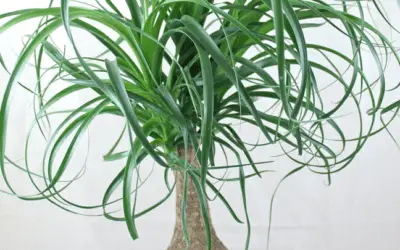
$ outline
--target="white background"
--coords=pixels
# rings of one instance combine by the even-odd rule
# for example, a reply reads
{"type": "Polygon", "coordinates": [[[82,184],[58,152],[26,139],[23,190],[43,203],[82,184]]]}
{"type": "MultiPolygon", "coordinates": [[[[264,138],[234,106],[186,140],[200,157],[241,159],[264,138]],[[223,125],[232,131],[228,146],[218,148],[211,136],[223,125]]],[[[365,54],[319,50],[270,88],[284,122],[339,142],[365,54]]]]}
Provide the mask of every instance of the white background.
{"type": "MultiPolygon", "coordinates": [[[[284,183],[279,191],[274,206],[273,221],[270,250],[395,250],[400,249],[400,171],[399,167],[400,153],[387,134],[383,133],[372,138],[350,167],[333,176],[333,183],[328,188],[326,177],[322,177],[305,170],[293,176],[284,183]]],[[[132,242],[124,223],[113,222],[101,217],[82,217],[65,212],[45,201],[37,202],[26,202],[4,194],[0,194],[0,250],[95,250],[166,249],[171,238],[174,224],[174,197],[150,214],[137,220],[140,240],[132,242]]],[[[98,156],[109,147],[102,147],[102,143],[110,145],[117,135],[111,128],[121,129],[121,123],[104,118],[97,120],[91,131],[91,138],[96,141],[91,146],[86,182],[68,193],[70,197],[77,198],[81,201],[98,201],[107,185],[114,175],[116,166],[101,163],[98,156]]],[[[293,166],[282,160],[275,168],[279,172],[266,174],[262,180],[255,179],[248,183],[249,210],[252,222],[252,239],[250,249],[266,249],[269,206],[271,195],[281,177],[293,166]]],[[[23,143],[32,118],[30,111],[31,105],[31,96],[16,91],[14,97],[9,128],[7,153],[15,159],[23,158],[23,143]]],[[[220,202],[211,203],[212,217],[218,234],[229,249],[243,249],[245,238],[246,227],[235,223],[220,202]]],[[[16,29],[0,35],[0,52],[4,57],[8,67],[12,66],[21,47],[21,36],[34,30],[35,23],[19,25],[16,29]]],[[[161,180],[163,172],[155,171],[154,176],[149,180],[150,186],[143,191],[140,198],[146,205],[155,201],[165,193],[161,180]]],[[[6,1],[2,0],[1,13],[22,8],[46,6],[47,0],[22,0],[6,1]]],[[[224,191],[243,219],[240,196],[237,191],[237,184],[225,186],[224,191]]],[[[307,37],[323,43],[335,43],[340,45],[341,41],[334,34],[321,30],[307,37]]],[[[400,27],[400,10],[395,1],[385,0],[384,5],[394,24],[400,27]]],[[[393,85],[399,82],[398,68],[391,66],[387,72],[388,82],[393,85]]],[[[8,77],[5,71],[0,70],[0,92],[3,93],[8,77]]],[[[27,180],[21,181],[10,178],[22,190],[31,190],[27,180]]],[[[392,131],[397,139],[400,139],[399,123],[392,124],[392,131]]],[[[28,84],[34,75],[27,68],[27,72],[21,79],[28,84]]],[[[97,51],[95,45],[88,43],[82,45],[85,49],[97,51]]],[[[380,18],[377,22],[378,27],[386,27],[380,18]]],[[[396,40],[400,37],[394,33],[392,39],[396,40]]],[[[251,131],[241,131],[250,135],[251,131]]],[[[393,59],[391,65],[396,65],[393,59]]]]}

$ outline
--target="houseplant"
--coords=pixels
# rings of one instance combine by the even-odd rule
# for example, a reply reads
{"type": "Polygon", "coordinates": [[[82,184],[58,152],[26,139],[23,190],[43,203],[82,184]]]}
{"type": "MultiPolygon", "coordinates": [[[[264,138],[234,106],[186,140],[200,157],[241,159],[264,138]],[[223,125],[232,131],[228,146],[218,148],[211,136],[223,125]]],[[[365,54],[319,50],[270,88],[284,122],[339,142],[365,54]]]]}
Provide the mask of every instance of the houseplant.
{"type": "MultiPolygon", "coordinates": [[[[245,249],[249,247],[251,229],[246,200],[246,182],[265,173],[258,167],[262,164],[252,159],[252,149],[274,145],[282,148],[283,155],[293,160],[297,167],[286,176],[307,167],[314,173],[326,175],[330,183],[331,175],[349,165],[371,136],[386,129],[400,108],[399,102],[385,103],[386,90],[394,90],[387,82],[384,71],[389,55],[400,61],[390,41],[365,19],[364,7],[362,1],[328,3],[323,1],[281,0],[260,0],[217,3],[185,0],[143,1],[125,0],[123,8],[130,9],[127,17],[117,5],[118,1],[98,1],[96,6],[73,1],[62,0],[59,7],[54,7],[51,0],[49,8],[21,10],[0,15],[0,20],[6,20],[0,28],[0,34],[22,22],[40,18],[37,30],[30,35],[12,70],[2,100],[0,112],[0,165],[3,179],[11,194],[25,200],[47,200],[64,209],[73,212],[77,210],[100,209],[107,219],[125,221],[133,240],[138,237],[134,219],[158,208],[176,189],[177,201],[177,221],[170,249],[182,249],[188,246],[192,249],[227,249],[216,235],[210,219],[207,201],[214,195],[222,201],[234,219],[242,222],[213,180],[237,181],[240,188],[248,231],[245,249]],[[66,182],[63,178],[81,137],[96,118],[105,114],[126,118],[126,127],[110,151],[103,157],[108,161],[125,159],[125,163],[105,193],[101,204],[87,207],[71,202],[62,196],[74,181],[66,182]],[[31,92],[36,104],[34,124],[48,141],[43,154],[43,171],[41,175],[30,170],[28,156],[22,166],[6,156],[7,121],[13,88],[19,85],[31,92]],[[167,196],[144,211],[136,211],[136,195],[142,181],[138,174],[140,162],[149,157],[165,169],[167,196]],[[351,50],[347,53],[342,52],[333,45],[314,44],[307,41],[305,33],[308,29],[318,29],[329,25],[344,36],[351,50]],[[8,177],[6,163],[25,171],[38,191],[36,195],[17,194],[8,177]],[[106,52],[96,57],[88,57],[78,48],[81,41],[74,34],[75,29],[85,30],[106,48],[106,52]],[[53,110],[53,106],[74,93],[91,89],[97,96],[73,110],[53,110]],[[360,126],[357,134],[346,134],[340,121],[343,107],[351,103],[360,126]],[[76,56],[70,59],[50,38],[57,29],[64,29],[76,56]],[[37,74],[34,88],[30,89],[18,81],[24,66],[33,61],[37,74]],[[232,121],[247,123],[260,131],[260,138],[254,143],[232,126],[232,121]],[[120,185],[124,188],[121,197],[124,216],[120,218],[107,208],[117,201],[110,199],[120,185]],[[215,166],[217,152],[221,154],[226,151],[237,159],[236,165],[215,166]],[[379,76],[371,76],[364,69],[365,54],[369,54],[379,76]],[[216,177],[212,171],[230,169],[238,172],[238,178],[216,177]],[[323,90],[332,85],[340,87],[333,105],[323,90]],[[59,80],[69,82],[68,86],[49,96],[47,90],[59,80]],[[123,137],[127,137],[130,143],[126,151],[120,152],[115,150],[123,137]],[[67,114],[62,122],[53,125],[52,115],[61,113],[67,114]],[[310,52],[318,52],[323,56],[324,62],[311,60],[310,52]],[[348,66],[343,73],[337,66],[337,59],[348,66]],[[114,40],[104,30],[104,26],[118,35],[114,40]],[[43,68],[44,57],[50,59],[54,65],[43,68]],[[320,82],[321,74],[329,76],[330,82],[320,82]],[[172,184],[167,176],[173,173],[176,181],[172,184]],[[42,81],[48,73],[52,76],[48,82],[42,81]],[[63,145],[68,149],[60,153],[63,145]],[[112,55],[115,61],[106,60],[112,55]]],[[[30,132],[27,137],[26,152],[29,148],[30,132]]],[[[372,1],[384,17],[383,12],[376,2],[372,1]]],[[[5,61],[1,60],[3,67],[8,68],[5,61]]]]}

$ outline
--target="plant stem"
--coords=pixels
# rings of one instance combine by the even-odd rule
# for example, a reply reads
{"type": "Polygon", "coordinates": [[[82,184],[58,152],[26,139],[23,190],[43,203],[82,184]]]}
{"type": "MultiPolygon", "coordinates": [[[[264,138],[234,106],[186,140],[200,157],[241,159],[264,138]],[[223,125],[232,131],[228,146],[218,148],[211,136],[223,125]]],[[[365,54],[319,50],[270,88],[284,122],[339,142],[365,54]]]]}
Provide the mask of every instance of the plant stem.
{"type": "MultiPolygon", "coordinates": [[[[204,223],[200,208],[200,203],[193,182],[189,176],[188,178],[187,195],[186,218],[187,228],[189,237],[190,245],[188,249],[199,250],[207,249],[207,243],[204,223]]],[[[175,250],[186,249],[186,243],[184,239],[184,235],[181,218],[182,214],[182,210],[181,208],[184,191],[184,171],[175,171],[176,191],[176,222],[173,237],[168,250],[175,250]]],[[[227,249],[218,237],[210,220],[211,228],[211,241],[213,250],[227,250],[227,249]]],[[[194,166],[198,168],[199,164],[195,156],[195,152],[193,148],[189,146],[188,151],[187,160],[194,166]]],[[[178,155],[183,159],[185,159],[184,147],[177,149],[178,155]]],[[[207,207],[209,211],[209,207],[207,203],[207,207]]]]}

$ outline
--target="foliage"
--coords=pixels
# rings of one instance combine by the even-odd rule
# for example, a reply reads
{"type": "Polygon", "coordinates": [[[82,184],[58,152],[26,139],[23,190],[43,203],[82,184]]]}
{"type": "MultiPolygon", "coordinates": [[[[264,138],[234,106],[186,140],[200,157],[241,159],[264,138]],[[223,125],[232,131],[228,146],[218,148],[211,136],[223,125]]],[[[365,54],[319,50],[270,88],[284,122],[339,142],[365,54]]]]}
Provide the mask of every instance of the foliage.
{"type": "MultiPolygon", "coordinates": [[[[61,0],[61,6],[55,8],[52,0],[49,8],[20,10],[0,15],[0,20],[6,20],[0,28],[0,34],[23,22],[31,22],[40,17],[40,23],[24,46],[12,71],[2,99],[0,118],[0,165],[3,179],[12,194],[24,200],[37,200],[46,199],[65,210],[79,214],[85,211],[100,209],[106,218],[117,221],[125,221],[133,240],[138,237],[135,219],[155,209],[170,197],[174,187],[167,179],[170,170],[185,171],[185,175],[193,179],[203,208],[211,193],[222,201],[235,220],[242,222],[214,183],[215,177],[211,172],[217,169],[236,169],[239,178],[217,180],[239,181],[248,230],[246,250],[250,240],[250,221],[247,213],[246,182],[250,177],[261,176],[260,164],[266,163],[253,160],[252,150],[274,146],[282,148],[282,155],[292,160],[297,166],[288,176],[305,167],[315,173],[326,175],[330,183],[332,174],[342,170],[352,162],[371,136],[385,130],[398,113],[400,102],[386,104],[386,93],[391,87],[384,74],[390,54],[399,63],[400,59],[389,39],[365,19],[363,1],[329,3],[318,0],[256,0],[213,3],[202,0],[140,0],[126,0],[120,8],[112,0],[98,1],[96,7],[76,1],[61,0]],[[62,179],[80,140],[94,120],[102,114],[123,117],[126,121],[126,127],[111,150],[104,156],[105,162],[125,159],[126,163],[105,192],[101,204],[89,206],[80,205],[66,199],[62,194],[73,182],[62,179]],[[43,155],[43,174],[34,173],[29,168],[28,152],[22,167],[6,156],[7,123],[13,91],[19,84],[33,95],[35,120],[30,131],[38,127],[47,143],[43,155]],[[165,170],[167,195],[157,203],[142,212],[135,209],[137,191],[143,183],[137,174],[140,163],[150,157],[165,170]],[[21,195],[14,190],[7,174],[7,163],[26,172],[38,191],[37,195],[21,195]],[[329,46],[308,41],[306,32],[329,27],[339,34],[337,38],[346,42],[351,50],[346,53],[341,51],[333,44],[329,46]],[[96,57],[90,57],[77,47],[83,42],[74,33],[77,28],[88,33],[108,50],[96,57]],[[92,90],[97,97],[72,110],[53,110],[56,104],[75,93],[92,90]],[[65,30],[76,56],[69,58],[51,39],[52,34],[61,27],[65,30]],[[358,133],[347,134],[340,121],[344,108],[350,105],[358,121],[358,133]],[[197,170],[176,155],[176,147],[195,147],[201,167],[197,170]],[[19,82],[19,76],[33,57],[37,78],[33,90],[19,82]],[[255,144],[233,127],[234,121],[250,125],[261,133],[255,144]],[[218,147],[237,157],[237,165],[216,166],[216,154],[218,147]],[[124,217],[117,217],[106,207],[122,200],[124,217]],[[69,85],[50,97],[47,90],[61,79],[69,85]],[[66,114],[65,119],[47,136],[53,115],[66,114]],[[115,151],[123,137],[129,137],[130,145],[126,152],[115,151]],[[378,74],[376,78],[364,70],[366,56],[378,74]],[[121,199],[111,200],[112,195],[121,184],[124,190],[121,199]],[[335,86],[336,103],[326,96],[326,90],[335,86]],[[104,31],[105,27],[118,34],[114,40],[104,31]],[[53,62],[53,66],[45,68],[43,62],[45,58],[53,62]],[[312,59],[312,53],[321,55],[323,60],[312,59]],[[123,15],[123,8],[129,9],[129,15],[123,15]],[[337,68],[339,64],[347,66],[345,70],[337,68]],[[55,161],[58,155],[63,160],[59,163],[55,161]],[[45,83],[45,76],[53,76],[45,83]],[[63,146],[67,148],[65,152],[59,150],[63,146]],[[369,113],[365,118],[366,105],[369,113]],[[113,56],[115,61],[106,60],[113,56]]],[[[26,141],[26,153],[30,144],[30,132],[26,141]]],[[[202,209],[203,217],[208,220],[207,209],[202,209]]],[[[373,1],[375,7],[384,15],[377,2],[373,1]]],[[[0,63],[6,68],[6,61],[0,63]]]]}

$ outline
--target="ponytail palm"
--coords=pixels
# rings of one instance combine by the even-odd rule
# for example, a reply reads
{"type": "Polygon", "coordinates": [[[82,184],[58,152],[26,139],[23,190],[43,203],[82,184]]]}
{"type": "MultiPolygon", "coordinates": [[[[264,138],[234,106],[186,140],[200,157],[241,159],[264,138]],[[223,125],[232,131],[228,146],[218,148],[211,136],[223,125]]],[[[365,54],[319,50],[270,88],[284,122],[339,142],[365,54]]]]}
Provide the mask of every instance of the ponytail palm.
{"type": "MultiPolygon", "coordinates": [[[[233,219],[248,226],[245,249],[249,248],[251,232],[250,216],[247,212],[246,183],[268,171],[259,168],[267,163],[254,160],[253,149],[268,151],[272,146],[282,149],[281,156],[291,159],[295,167],[287,176],[302,169],[326,176],[330,184],[332,174],[344,169],[352,162],[371,136],[386,130],[400,108],[400,102],[386,103],[385,94],[394,84],[384,76],[390,54],[399,65],[400,59],[389,39],[365,19],[364,8],[362,1],[328,3],[317,0],[253,0],[215,3],[201,0],[127,1],[96,1],[96,6],[73,1],[61,0],[60,6],[41,9],[26,9],[0,15],[3,24],[0,28],[1,35],[18,24],[40,18],[39,26],[29,37],[12,70],[1,102],[0,125],[0,165],[3,179],[11,194],[25,200],[47,200],[68,211],[80,214],[93,210],[111,220],[126,222],[128,230],[133,239],[139,238],[135,219],[148,213],[162,204],[170,197],[175,187],[181,185],[178,203],[182,238],[187,246],[192,245],[194,231],[188,226],[190,190],[194,189],[201,216],[200,222],[208,249],[213,249],[215,240],[207,203],[213,196],[222,201],[233,219]],[[74,183],[63,178],[80,140],[96,118],[103,115],[122,117],[127,125],[112,148],[104,157],[104,161],[125,161],[119,173],[109,185],[100,204],[85,206],[66,199],[62,193],[74,183]],[[7,123],[13,89],[22,86],[34,96],[35,120],[27,137],[25,164],[19,165],[6,155],[7,123]],[[165,172],[166,196],[145,210],[136,210],[137,192],[143,183],[138,173],[141,162],[148,158],[153,159],[165,172]],[[28,154],[31,132],[38,127],[46,141],[46,147],[43,153],[43,170],[40,174],[29,170],[28,154]],[[306,35],[309,30],[323,30],[327,27],[338,33],[339,39],[346,41],[350,49],[346,52],[340,51],[334,43],[327,45],[310,42],[306,35]],[[216,182],[236,181],[240,187],[245,220],[240,219],[216,182]],[[6,171],[11,166],[24,170],[37,190],[37,195],[28,195],[17,193],[6,171]],[[90,90],[95,94],[92,99],[72,110],[55,110],[54,106],[74,94],[90,90]],[[76,34],[78,29],[85,31],[107,50],[100,55],[92,58],[78,46],[84,42],[76,34]],[[70,57],[52,41],[52,34],[62,28],[66,33],[75,56],[70,57]],[[18,80],[24,68],[33,60],[37,76],[31,89],[18,80]],[[349,109],[356,118],[357,132],[347,133],[341,118],[349,109]],[[259,138],[249,138],[248,134],[238,132],[236,123],[259,131],[259,138]],[[236,164],[217,165],[217,159],[222,153],[236,157],[236,164]],[[216,170],[237,170],[237,178],[215,177],[216,170]],[[118,217],[107,207],[120,201],[124,215],[118,217]],[[47,91],[60,80],[69,84],[51,95],[47,91]],[[377,76],[372,76],[364,68],[366,55],[377,76]],[[129,145],[124,151],[115,151],[123,138],[128,138],[129,145]],[[53,124],[52,116],[61,114],[66,117],[61,123],[53,124]],[[111,198],[121,185],[122,193],[117,201],[111,198]],[[175,172],[176,183],[169,183],[168,175],[175,172]],[[50,59],[52,66],[44,66],[44,61],[50,59]],[[328,92],[334,93],[334,103],[328,92]],[[313,59],[314,54],[320,55],[320,59],[313,59]],[[338,65],[346,65],[343,70],[338,65]]],[[[8,63],[1,60],[3,67],[8,63]]]]}

